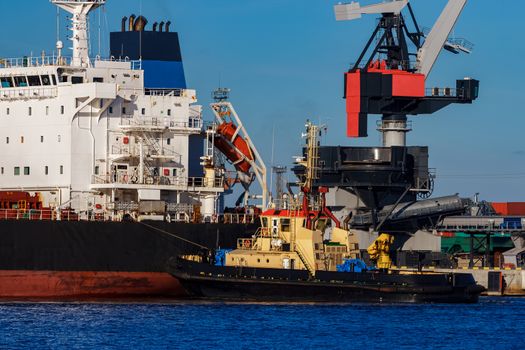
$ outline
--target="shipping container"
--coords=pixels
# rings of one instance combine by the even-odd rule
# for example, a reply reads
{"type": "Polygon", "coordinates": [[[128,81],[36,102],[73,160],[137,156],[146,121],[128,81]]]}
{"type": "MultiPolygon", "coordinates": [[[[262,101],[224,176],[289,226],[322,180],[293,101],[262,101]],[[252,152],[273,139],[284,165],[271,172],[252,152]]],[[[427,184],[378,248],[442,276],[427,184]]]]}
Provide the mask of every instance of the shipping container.
{"type": "Polygon", "coordinates": [[[507,216],[510,215],[514,215],[525,216],[525,202],[493,202],[491,204],[497,215],[507,216]]]}

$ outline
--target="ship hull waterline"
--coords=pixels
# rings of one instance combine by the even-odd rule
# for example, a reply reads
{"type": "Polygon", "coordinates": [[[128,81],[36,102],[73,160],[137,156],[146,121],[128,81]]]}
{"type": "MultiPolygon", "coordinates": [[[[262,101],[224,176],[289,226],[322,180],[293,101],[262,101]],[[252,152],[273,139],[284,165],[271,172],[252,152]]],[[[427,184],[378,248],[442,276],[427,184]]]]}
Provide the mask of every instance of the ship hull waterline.
{"type": "Polygon", "coordinates": [[[177,298],[185,293],[176,279],[167,272],[167,261],[175,254],[197,254],[201,252],[200,248],[187,242],[194,241],[211,249],[218,245],[225,248],[235,246],[238,237],[250,237],[255,231],[258,225],[230,224],[184,224],[160,222],[148,222],[147,226],[137,223],[115,222],[76,222],[56,221],[0,220],[0,301],[27,299],[59,301],[64,300],[100,300],[124,298],[177,298]]]}
{"type": "Polygon", "coordinates": [[[186,296],[185,291],[177,280],[168,273],[152,272],[114,272],[64,271],[0,271],[0,301],[19,300],[47,300],[51,301],[70,300],[80,301],[85,300],[140,299],[161,298],[177,298],[186,296]]]}

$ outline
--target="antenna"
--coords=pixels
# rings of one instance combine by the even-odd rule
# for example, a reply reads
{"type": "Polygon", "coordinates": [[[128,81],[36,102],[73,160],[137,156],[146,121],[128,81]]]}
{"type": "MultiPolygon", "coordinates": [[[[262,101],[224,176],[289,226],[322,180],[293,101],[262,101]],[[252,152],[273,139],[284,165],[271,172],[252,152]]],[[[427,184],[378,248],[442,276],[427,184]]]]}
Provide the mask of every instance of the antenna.
{"type": "Polygon", "coordinates": [[[91,65],[89,57],[89,53],[88,16],[91,11],[105,4],[106,0],[51,0],[52,3],[71,14],[72,27],[71,25],[72,36],[71,39],[73,43],[73,55],[72,66],[88,67],[91,65]]]}
{"type": "MultiPolygon", "coordinates": [[[[139,60],[142,61],[142,29],[139,33],[139,60]]],[[[139,12],[140,12],[139,16],[142,17],[143,13],[142,12],[142,8],[143,4],[142,0],[140,0],[139,5],[139,12]]]]}
{"type": "Polygon", "coordinates": [[[104,5],[99,9],[98,14],[98,55],[100,58],[101,54],[101,18],[102,10],[104,6],[104,5]]]}

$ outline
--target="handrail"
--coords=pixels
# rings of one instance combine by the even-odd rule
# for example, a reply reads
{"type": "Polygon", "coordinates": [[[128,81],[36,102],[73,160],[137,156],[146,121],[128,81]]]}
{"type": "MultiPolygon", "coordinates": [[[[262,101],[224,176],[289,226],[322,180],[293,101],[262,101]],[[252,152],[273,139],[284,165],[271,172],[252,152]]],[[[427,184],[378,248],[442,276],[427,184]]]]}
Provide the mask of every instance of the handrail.
{"type": "Polygon", "coordinates": [[[189,117],[187,121],[177,121],[173,120],[169,117],[151,116],[131,116],[129,117],[122,117],[120,123],[120,127],[150,127],[173,128],[185,128],[202,129],[203,124],[203,120],[198,117],[189,117]]]}
{"type": "Polygon", "coordinates": [[[41,221],[115,221],[113,216],[111,216],[107,213],[88,212],[78,213],[72,210],[41,209],[0,209],[0,220],[18,220],[41,221]]]}
{"type": "Polygon", "coordinates": [[[92,184],[140,185],[155,186],[167,186],[195,188],[204,188],[208,187],[223,188],[223,178],[218,178],[210,179],[202,177],[184,177],[162,176],[145,176],[145,183],[139,183],[138,176],[134,176],[126,174],[122,175],[115,174],[111,175],[92,175],[92,184]]]}
{"type": "Polygon", "coordinates": [[[21,87],[11,88],[5,89],[7,88],[0,89],[0,99],[7,99],[11,100],[18,99],[24,99],[33,98],[37,99],[44,98],[53,98],[58,96],[58,88],[55,86],[46,87],[38,86],[40,87],[31,86],[26,87],[21,87]]]}
{"type": "MultiPolygon", "coordinates": [[[[71,66],[73,59],[69,56],[60,56],[53,55],[51,56],[29,56],[25,57],[3,58],[0,59],[0,68],[10,68],[29,67],[52,66],[71,66]]],[[[120,62],[131,63],[131,70],[140,70],[142,67],[140,60],[131,60],[128,58],[123,59],[112,57],[107,58],[97,57],[89,61],[93,65],[97,62],[120,62]]]]}

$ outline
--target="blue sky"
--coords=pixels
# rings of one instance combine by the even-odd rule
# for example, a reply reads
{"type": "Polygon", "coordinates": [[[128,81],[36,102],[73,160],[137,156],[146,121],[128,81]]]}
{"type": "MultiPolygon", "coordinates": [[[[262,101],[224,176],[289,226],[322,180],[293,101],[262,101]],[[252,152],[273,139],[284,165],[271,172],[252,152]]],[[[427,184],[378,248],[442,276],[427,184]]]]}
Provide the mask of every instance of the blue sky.
{"type": "MultiPolygon", "coordinates": [[[[142,12],[151,22],[170,19],[180,34],[188,86],[197,90],[202,104],[209,104],[211,91],[220,84],[232,89],[231,99],[268,165],[272,157],[272,133],[275,129],[274,164],[291,165],[293,155],[299,154],[302,143],[300,137],[305,119],[320,120],[328,125],[328,133],[322,142],[333,145],[380,145],[380,136],[373,128],[377,116],[369,119],[369,137],[365,139],[348,139],[345,135],[345,104],[342,98],[343,73],[357,57],[375,26],[375,16],[370,16],[354,22],[336,22],[333,13],[334,0],[222,0],[109,0],[102,15],[102,53],[108,52],[109,31],[119,30],[121,16],[142,12]]],[[[412,118],[414,129],[407,138],[410,145],[428,145],[430,149],[430,165],[438,171],[436,195],[458,193],[468,197],[479,191],[484,199],[498,201],[525,201],[525,150],[522,100],[524,95],[522,64],[525,48],[521,43],[523,1],[503,0],[497,2],[470,0],[455,30],[455,36],[468,38],[476,45],[473,54],[459,56],[443,53],[427,82],[428,86],[455,86],[455,80],[468,76],[481,80],[480,99],[471,106],[452,106],[431,116],[412,118]]],[[[46,0],[2,2],[3,33],[0,37],[0,57],[14,57],[52,51],[56,37],[56,9],[46,0]]],[[[431,27],[446,2],[442,0],[412,0],[420,25],[431,27]]],[[[98,53],[98,39],[93,36],[93,53],[98,53]]],[[[92,17],[92,28],[98,26],[98,13],[92,17]]],[[[62,14],[62,38],[66,34],[64,16],[62,14]]],[[[211,112],[205,116],[211,120],[211,112]]]]}

